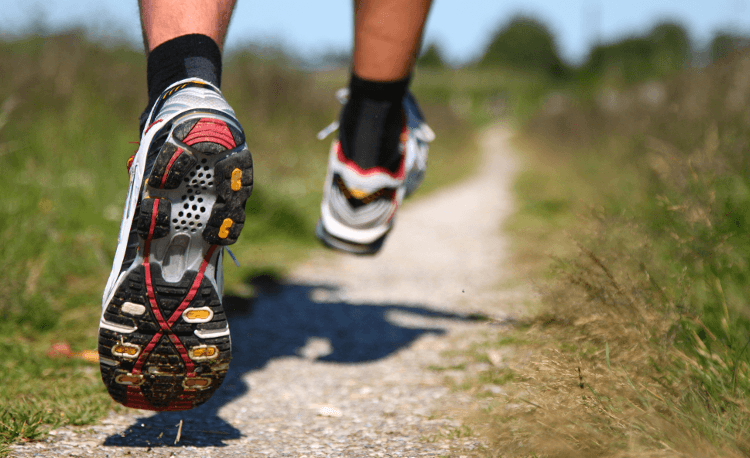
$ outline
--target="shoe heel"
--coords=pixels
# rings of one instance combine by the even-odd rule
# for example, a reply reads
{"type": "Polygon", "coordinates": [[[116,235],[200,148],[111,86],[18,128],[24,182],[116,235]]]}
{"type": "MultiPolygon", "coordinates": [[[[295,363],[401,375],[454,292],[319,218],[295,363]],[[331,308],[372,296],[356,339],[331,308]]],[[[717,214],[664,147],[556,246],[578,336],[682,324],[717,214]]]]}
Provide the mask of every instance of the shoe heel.
{"type": "Polygon", "coordinates": [[[206,155],[215,155],[234,148],[245,143],[245,138],[243,132],[223,120],[211,117],[204,117],[202,118],[195,118],[179,123],[174,129],[172,134],[175,139],[194,149],[194,150],[206,155]]]}
{"type": "MultiPolygon", "coordinates": [[[[175,143],[165,142],[154,164],[148,182],[152,188],[171,190],[180,187],[183,181],[187,184],[188,195],[183,196],[183,200],[189,198],[191,202],[182,202],[187,219],[180,214],[175,222],[176,229],[188,229],[193,232],[203,224],[190,224],[191,208],[196,211],[202,207],[192,200],[200,201],[198,196],[203,192],[210,191],[210,186],[215,186],[216,199],[202,232],[203,239],[210,244],[221,245],[230,245],[236,242],[244,226],[246,201],[251,196],[253,181],[253,166],[251,153],[244,146],[245,137],[242,131],[221,119],[208,117],[195,117],[177,123],[171,135],[175,143]],[[226,156],[217,160],[209,158],[217,155],[226,156]],[[215,160],[212,176],[209,164],[215,160]],[[199,164],[198,157],[204,156],[199,164]]],[[[149,212],[153,208],[148,206],[138,219],[139,228],[143,227],[142,238],[146,238],[151,217],[149,212]]],[[[166,220],[168,232],[169,216],[166,220]]]]}

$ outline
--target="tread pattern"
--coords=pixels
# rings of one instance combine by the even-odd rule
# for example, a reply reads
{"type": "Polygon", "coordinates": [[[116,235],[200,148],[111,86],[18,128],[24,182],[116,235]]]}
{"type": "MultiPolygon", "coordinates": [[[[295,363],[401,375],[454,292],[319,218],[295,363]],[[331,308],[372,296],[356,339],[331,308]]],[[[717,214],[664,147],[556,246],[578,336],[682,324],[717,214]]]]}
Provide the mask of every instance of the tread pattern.
{"type": "Polygon", "coordinates": [[[211,280],[203,275],[220,245],[236,243],[245,221],[244,206],[252,191],[253,177],[252,157],[244,142],[244,133],[222,119],[205,114],[202,118],[194,116],[160,131],[151,146],[146,166],[150,171],[133,224],[140,240],[143,262],[131,268],[104,310],[98,345],[102,378],[112,398],[128,407],[151,410],[187,410],[206,402],[225,378],[231,356],[231,346],[226,316],[219,293],[211,280]],[[186,233],[193,239],[202,238],[205,246],[200,270],[186,270],[177,281],[165,279],[159,263],[150,261],[151,242],[171,234],[186,233]],[[204,197],[214,194],[212,206],[204,197]]]}
{"type": "MultiPolygon", "coordinates": [[[[223,381],[231,358],[231,346],[229,336],[201,339],[193,331],[222,329],[227,326],[226,317],[219,297],[208,279],[203,278],[197,293],[190,304],[190,308],[206,307],[212,311],[213,318],[209,323],[187,324],[182,313],[171,327],[172,334],[163,333],[143,359],[139,369],[138,364],[149,344],[161,330],[157,316],[151,308],[145,305],[143,314],[139,316],[129,313],[126,304],[148,304],[144,265],[131,271],[104,312],[107,322],[138,328],[131,333],[122,333],[107,329],[100,329],[98,349],[103,361],[100,365],[103,380],[113,398],[118,402],[129,407],[151,410],[183,410],[190,409],[207,401],[223,381]],[[176,337],[186,349],[215,348],[217,353],[203,360],[197,357],[190,360],[194,366],[190,372],[177,346],[173,341],[176,337]],[[128,344],[138,348],[138,358],[126,357],[114,352],[118,345],[128,344]],[[140,380],[137,385],[122,383],[129,375],[140,380]],[[201,387],[187,388],[191,379],[200,381],[201,387]],[[109,361],[117,362],[113,366],[109,361]]],[[[189,291],[198,272],[188,271],[178,283],[165,282],[157,265],[150,267],[153,288],[162,316],[169,316],[175,311],[189,291]]]]}
{"type": "Polygon", "coordinates": [[[149,230],[152,233],[151,238],[156,239],[166,236],[169,232],[169,220],[171,213],[171,202],[167,199],[160,199],[146,198],[141,201],[139,213],[137,220],[137,230],[140,237],[146,239],[149,235],[149,230]],[[155,212],[155,202],[159,202],[155,212]]]}

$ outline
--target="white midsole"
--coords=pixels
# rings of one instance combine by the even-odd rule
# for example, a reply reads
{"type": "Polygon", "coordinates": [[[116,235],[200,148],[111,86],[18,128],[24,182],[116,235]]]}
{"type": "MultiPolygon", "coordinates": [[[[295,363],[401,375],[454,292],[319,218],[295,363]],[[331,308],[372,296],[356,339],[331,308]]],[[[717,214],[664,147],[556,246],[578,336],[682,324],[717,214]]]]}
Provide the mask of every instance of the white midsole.
{"type": "Polygon", "coordinates": [[[352,242],[360,244],[369,244],[377,240],[391,229],[393,225],[393,220],[386,224],[370,229],[354,229],[338,221],[331,213],[326,200],[324,200],[321,206],[321,220],[326,231],[335,237],[352,242]]]}
{"type": "Polygon", "coordinates": [[[130,327],[122,325],[111,323],[106,321],[102,318],[98,327],[111,330],[115,332],[128,334],[136,331],[138,327],[130,327]]]}

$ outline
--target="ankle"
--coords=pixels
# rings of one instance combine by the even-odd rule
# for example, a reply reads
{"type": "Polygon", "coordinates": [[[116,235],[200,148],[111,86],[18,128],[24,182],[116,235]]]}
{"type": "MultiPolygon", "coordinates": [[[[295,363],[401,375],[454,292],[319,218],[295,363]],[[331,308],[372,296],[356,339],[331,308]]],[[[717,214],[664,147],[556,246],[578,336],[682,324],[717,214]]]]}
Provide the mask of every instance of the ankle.
{"type": "Polygon", "coordinates": [[[341,114],[340,122],[341,128],[339,136],[344,154],[348,158],[364,169],[375,167],[383,167],[395,172],[399,167],[401,160],[401,153],[399,147],[401,134],[405,121],[402,104],[410,80],[410,76],[398,81],[385,82],[365,80],[352,73],[350,83],[349,99],[341,114]]]}
{"type": "Polygon", "coordinates": [[[158,98],[165,89],[174,83],[186,78],[199,78],[219,87],[221,83],[222,61],[221,51],[215,41],[208,36],[197,34],[191,34],[174,38],[159,45],[149,53],[147,61],[147,83],[149,99],[148,104],[141,117],[141,131],[143,131],[143,125],[151,109],[158,98]]]}

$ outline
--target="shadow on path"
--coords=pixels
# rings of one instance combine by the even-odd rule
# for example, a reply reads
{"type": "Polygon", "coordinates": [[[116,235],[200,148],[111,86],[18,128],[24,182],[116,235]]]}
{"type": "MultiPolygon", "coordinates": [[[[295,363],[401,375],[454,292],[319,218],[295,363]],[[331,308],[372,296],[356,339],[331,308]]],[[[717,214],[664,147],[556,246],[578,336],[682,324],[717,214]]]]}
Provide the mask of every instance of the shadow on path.
{"type": "Polygon", "coordinates": [[[393,312],[401,312],[424,317],[469,321],[475,318],[431,310],[425,307],[394,304],[351,304],[336,298],[337,288],[328,285],[278,284],[262,291],[255,300],[229,296],[224,298],[230,321],[233,350],[233,358],[227,375],[221,387],[207,403],[193,410],[181,412],[164,412],[140,418],[123,432],[109,437],[104,441],[104,446],[151,447],[174,446],[179,421],[183,421],[182,436],[178,446],[225,446],[225,440],[241,438],[241,432],[218,416],[219,409],[251,390],[242,378],[246,373],[263,368],[272,358],[300,356],[300,351],[312,337],[326,339],[331,343],[330,353],[317,359],[325,361],[347,364],[371,362],[386,357],[411,343],[425,333],[444,334],[446,329],[407,327],[392,323],[387,317],[393,312]],[[317,302],[310,299],[313,292],[330,300],[317,302]],[[232,317],[232,310],[249,309],[250,313],[232,317]]]}

